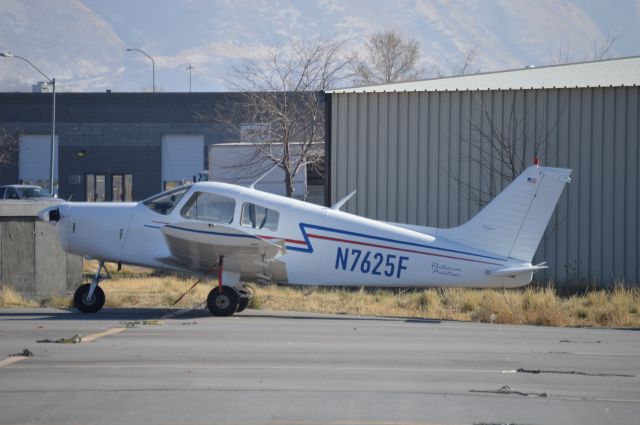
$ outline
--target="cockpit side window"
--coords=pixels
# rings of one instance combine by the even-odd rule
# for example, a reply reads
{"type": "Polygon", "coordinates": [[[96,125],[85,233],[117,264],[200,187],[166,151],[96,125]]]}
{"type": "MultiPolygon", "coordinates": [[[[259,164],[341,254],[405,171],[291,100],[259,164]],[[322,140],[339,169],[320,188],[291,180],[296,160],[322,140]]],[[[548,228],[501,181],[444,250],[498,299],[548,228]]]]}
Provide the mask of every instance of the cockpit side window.
{"type": "Polygon", "coordinates": [[[144,201],[143,204],[158,214],[169,215],[184,195],[189,189],[189,187],[179,187],[169,191],[163,192],[144,201]]]}
{"type": "Polygon", "coordinates": [[[257,229],[270,230],[274,231],[278,229],[279,215],[278,211],[264,207],[251,203],[243,203],[240,226],[257,229]]]}
{"type": "Polygon", "coordinates": [[[235,199],[224,196],[205,192],[195,192],[192,196],[181,210],[181,214],[184,218],[197,220],[220,224],[230,224],[233,220],[235,209],[235,199]]]}

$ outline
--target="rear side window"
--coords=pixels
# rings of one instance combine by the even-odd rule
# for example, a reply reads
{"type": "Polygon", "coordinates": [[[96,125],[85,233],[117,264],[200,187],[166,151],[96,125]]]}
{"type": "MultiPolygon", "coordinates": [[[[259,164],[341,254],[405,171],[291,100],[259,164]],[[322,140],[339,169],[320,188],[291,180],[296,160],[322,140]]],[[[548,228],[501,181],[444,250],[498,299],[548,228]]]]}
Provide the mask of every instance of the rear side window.
{"type": "Polygon", "coordinates": [[[240,224],[244,227],[248,227],[256,229],[270,230],[274,231],[277,230],[279,219],[279,214],[277,211],[251,203],[244,203],[242,209],[241,220],[240,224]]]}
{"type": "Polygon", "coordinates": [[[228,224],[232,223],[235,210],[235,200],[225,196],[203,192],[195,192],[182,209],[181,214],[184,218],[209,222],[219,224],[228,224]]]}

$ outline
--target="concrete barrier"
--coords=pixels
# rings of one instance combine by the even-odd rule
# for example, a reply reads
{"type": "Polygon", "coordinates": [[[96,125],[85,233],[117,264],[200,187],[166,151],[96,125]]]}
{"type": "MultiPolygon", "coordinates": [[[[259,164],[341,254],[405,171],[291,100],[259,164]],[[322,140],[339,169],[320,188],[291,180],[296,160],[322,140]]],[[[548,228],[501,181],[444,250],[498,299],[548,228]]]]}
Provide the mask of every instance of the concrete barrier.
{"type": "Polygon", "coordinates": [[[59,295],[69,291],[73,291],[82,281],[82,257],[65,253],[59,245],[54,226],[44,222],[36,216],[39,211],[54,204],[54,202],[26,201],[14,201],[2,200],[0,204],[0,287],[8,286],[23,294],[35,296],[48,295],[59,295]]]}

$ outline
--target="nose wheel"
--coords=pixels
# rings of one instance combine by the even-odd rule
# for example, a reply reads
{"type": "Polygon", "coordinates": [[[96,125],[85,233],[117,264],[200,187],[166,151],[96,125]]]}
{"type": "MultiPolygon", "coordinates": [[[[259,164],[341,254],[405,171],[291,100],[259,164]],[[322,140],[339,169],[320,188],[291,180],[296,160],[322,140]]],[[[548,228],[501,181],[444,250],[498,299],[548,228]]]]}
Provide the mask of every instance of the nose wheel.
{"type": "Polygon", "coordinates": [[[103,261],[99,261],[98,269],[92,279],[91,283],[81,285],[76,291],[74,295],[74,306],[80,311],[84,313],[96,313],[102,308],[105,302],[105,295],[102,289],[98,285],[100,281],[110,277],[103,261]],[[104,267],[106,273],[106,277],[101,276],[101,272],[104,267]]]}
{"type": "Polygon", "coordinates": [[[100,287],[96,287],[92,295],[89,294],[91,289],[91,284],[82,284],[76,291],[74,295],[74,306],[83,313],[96,313],[102,308],[105,302],[105,295],[103,291],[100,287]]]}

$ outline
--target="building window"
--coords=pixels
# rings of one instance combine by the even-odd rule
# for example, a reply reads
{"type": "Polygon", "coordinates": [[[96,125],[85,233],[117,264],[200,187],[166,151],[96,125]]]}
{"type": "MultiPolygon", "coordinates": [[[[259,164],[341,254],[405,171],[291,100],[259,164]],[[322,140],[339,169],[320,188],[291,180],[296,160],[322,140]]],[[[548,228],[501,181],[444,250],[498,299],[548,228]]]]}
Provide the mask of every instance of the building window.
{"type": "Polygon", "coordinates": [[[131,174],[126,174],[122,175],[112,175],[112,201],[117,202],[130,202],[133,200],[132,193],[132,189],[133,179],[131,174]]]}
{"type": "Polygon", "coordinates": [[[86,195],[85,197],[87,202],[104,202],[106,198],[105,199],[106,189],[106,176],[103,174],[86,174],[85,179],[86,195]]]}
{"type": "Polygon", "coordinates": [[[123,175],[112,175],[112,202],[120,202],[124,201],[123,179],[123,175]]]}
{"type": "Polygon", "coordinates": [[[241,226],[255,229],[270,230],[274,231],[277,230],[279,218],[279,214],[277,211],[251,203],[244,203],[242,208],[241,221],[241,226]]]}
{"type": "Polygon", "coordinates": [[[129,202],[133,201],[133,178],[132,174],[125,174],[124,177],[124,188],[125,202],[129,202]]]}
{"type": "Polygon", "coordinates": [[[189,200],[181,210],[181,215],[186,218],[220,224],[228,224],[232,223],[235,210],[235,200],[225,196],[203,192],[196,192],[189,200]]]}

